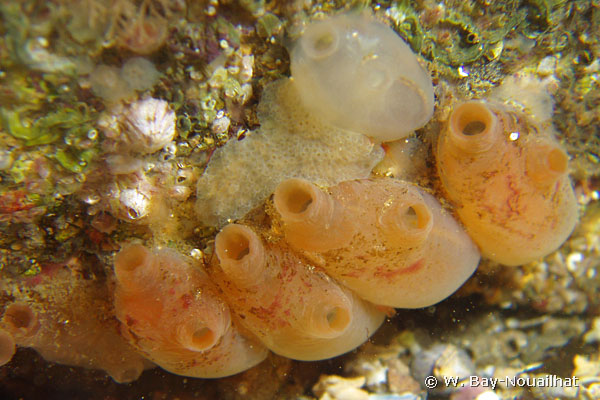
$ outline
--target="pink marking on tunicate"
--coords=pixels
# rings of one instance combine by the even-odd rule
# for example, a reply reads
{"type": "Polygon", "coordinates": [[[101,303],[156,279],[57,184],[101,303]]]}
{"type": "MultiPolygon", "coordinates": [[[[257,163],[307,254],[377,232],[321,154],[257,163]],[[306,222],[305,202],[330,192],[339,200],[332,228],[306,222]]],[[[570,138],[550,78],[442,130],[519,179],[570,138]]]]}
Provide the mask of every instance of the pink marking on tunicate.
{"type": "Polygon", "coordinates": [[[193,301],[193,300],[192,296],[188,294],[185,294],[181,296],[181,297],[183,308],[184,309],[186,309],[190,307],[193,301]]]}
{"type": "Polygon", "coordinates": [[[276,316],[276,312],[281,306],[281,300],[282,294],[280,290],[275,296],[271,304],[267,307],[253,307],[251,310],[256,316],[264,320],[268,320],[276,316]]]}
{"type": "Polygon", "coordinates": [[[506,200],[506,204],[508,211],[509,216],[518,215],[520,214],[519,205],[519,198],[521,193],[518,189],[513,176],[509,174],[507,177],[507,187],[511,192],[506,200]]]}
{"type": "Polygon", "coordinates": [[[425,259],[423,258],[417,261],[407,268],[399,271],[402,274],[409,274],[414,273],[419,270],[423,267],[425,263],[425,259]]]}
{"type": "Polygon", "coordinates": [[[423,258],[417,261],[408,267],[401,269],[387,270],[387,268],[382,266],[377,268],[373,276],[381,277],[387,279],[391,279],[396,277],[402,275],[412,274],[418,271],[423,267],[425,263],[425,259],[423,258]]]}
{"type": "Polygon", "coordinates": [[[132,317],[130,315],[126,315],[125,320],[126,318],[126,325],[130,327],[134,325],[136,322],[136,320],[132,317]]]}
{"type": "Polygon", "coordinates": [[[364,275],[365,271],[365,268],[357,268],[345,274],[343,274],[343,276],[353,278],[359,278],[364,275]]]}

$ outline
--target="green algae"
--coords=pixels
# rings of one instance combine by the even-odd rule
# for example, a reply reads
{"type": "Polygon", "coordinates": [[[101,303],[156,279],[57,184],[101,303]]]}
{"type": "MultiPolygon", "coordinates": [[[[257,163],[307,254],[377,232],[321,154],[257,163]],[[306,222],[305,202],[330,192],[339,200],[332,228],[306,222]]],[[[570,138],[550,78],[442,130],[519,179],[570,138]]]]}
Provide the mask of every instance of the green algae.
{"type": "Polygon", "coordinates": [[[82,173],[88,165],[92,162],[97,154],[97,151],[90,149],[79,151],[68,147],[57,150],[53,157],[62,167],[74,173],[82,173]]]}
{"type": "Polygon", "coordinates": [[[41,265],[34,259],[29,259],[29,267],[23,272],[23,276],[28,277],[36,276],[37,275],[41,273],[42,271],[41,265]]]}
{"type": "Polygon", "coordinates": [[[92,128],[90,117],[84,112],[75,108],[67,108],[58,110],[36,119],[32,121],[21,117],[20,112],[9,110],[4,108],[0,108],[0,120],[8,133],[15,137],[24,141],[25,146],[37,146],[53,143],[66,136],[77,136],[83,134],[92,128]]]}
{"type": "Polygon", "coordinates": [[[34,161],[27,159],[20,158],[15,160],[12,165],[8,172],[12,178],[13,182],[18,184],[24,182],[29,172],[33,167],[34,161]]]}
{"type": "MultiPolygon", "coordinates": [[[[2,15],[3,26],[6,31],[4,38],[6,45],[8,48],[7,55],[9,55],[11,63],[19,63],[27,57],[22,53],[27,39],[29,25],[29,21],[26,15],[21,9],[20,5],[15,3],[3,3],[0,4],[0,15],[2,15]]],[[[8,64],[7,60],[3,60],[3,64],[8,64]]]]}
{"type": "Polygon", "coordinates": [[[51,143],[57,140],[60,136],[53,132],[46,132],[39,129],[40,126],[32,125],[27,121],[22,121],[18,112],[4,109],[0,109],[0,121],[9,134],[24,141],[25,145],[32,146],[51,143]]]}
{"type": "Polygon", "coordinates": [[[266,13],[258,19],[256,25],[257,34],[263,38],[269,38],[281,32],[283,25],[280,19],[275,15],[271,13],[266,13]]]}
{"type": "Polygon", "coordinates": [[[241,38],[240,34],[234,25],[226,19],[222,17],[218,17],[216,23],[217,32],[221,33],[226,37],[229,44],[235,47],[239,47],[241,43],[241,38]]]}
{"type": "MultiPolygon", "coordinates": [[[[395,23],[396,30],[411,46],[415,52],[420,53],[427,59],[452,67],[457,67],[477,62],[485,53],[489,54],[506,36],[509,32],[521,24],[525,18],[525,12],[517,10],[517,1],[503,2],[503,19],[498,17],[499,21],[494,21],[495,26],[482,30],[470,14],[476,14],[474,10],[468,12],[449,8],[444,10],[442,17],[436,19],[435,25],[429,26],[422,22],[421,14],[415,7],[413,2],[406,1],[393,2],[386,13],[395,23]],[[445,29],[452,39],[446,39],[440,32],[445,29]]],[[[493,16],[495,10],[488,10],[493,16]]]]}
{"type": "Polygon", "coordinates": [[[192,122],[189,115],[185,114],[182,114],[178,115],[177,120],[177,127],[179,134],[179,136],[183,138],[183,139],[187,139],[188,136],[192,129],[192,122]]]}

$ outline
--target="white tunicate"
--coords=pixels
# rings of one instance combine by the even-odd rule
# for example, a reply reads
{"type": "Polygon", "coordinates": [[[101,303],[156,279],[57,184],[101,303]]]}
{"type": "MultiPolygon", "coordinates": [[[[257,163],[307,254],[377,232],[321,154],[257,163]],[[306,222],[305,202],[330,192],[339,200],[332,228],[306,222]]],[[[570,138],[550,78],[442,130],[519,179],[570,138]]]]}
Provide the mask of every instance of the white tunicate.
{"type": "Polygon", "coordinates": [[[120,175],[133,173],[142,170],[142,160],[132,157],[128,155],[118,154],[114,154],[106,156],[106,162],[109,172],[114,175],[120,175]]]}
{"type": "Polygon", "coordinates": [[[121,78],[133,89],[139,91],[143,91],[152,88],[157,82],[161,74],[157,71],[152,62],[142,57],[135,57],[128,60],[121,68],[120,73],[121,78]]]}
{"type": "Polygon", "coordinates": [[[90,75],[89,80],[92,92],[109,103],[116,103],[126,98],[131,97],[135,93],[129,85],[121,78],[119,69],[113,66],[99,65],[94,69],[90,75]]]}
{"type": "Polygon", "coordinates": [[[433,114],[434,96],[430,75],[419,63],[416,56],[405,42],[388,26],[364,15],[343,14],[310,24],[291,52],[291,67],[293,79],[306,107],[325,121],[341,128],[365,134],[377,141],[388,141],[400,139],[427,123],[433,114]]]}
{"type": "Polygon", "coordinates": [[[176,116],[174,111],[170,109],[166,101],[152,98],[148,98],[133,103],[126,111],[123,125],[125,137],[121,138],[126,143],[128,148],[135,152],[148,154],[156,152],[171,142],[175,135],[176,116]]]}

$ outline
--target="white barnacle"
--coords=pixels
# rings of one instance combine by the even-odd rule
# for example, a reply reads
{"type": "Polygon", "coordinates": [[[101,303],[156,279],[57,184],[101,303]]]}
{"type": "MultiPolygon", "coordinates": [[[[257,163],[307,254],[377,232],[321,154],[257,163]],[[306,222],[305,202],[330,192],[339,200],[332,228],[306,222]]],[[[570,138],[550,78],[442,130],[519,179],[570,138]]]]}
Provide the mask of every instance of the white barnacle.
{"type": "Polygon", "coordinates": [[[176,116],[174,111],[170,109],[166,101],[152,98],[147,98],[138,101],[129,106],[124,116],[123,125],[124,131],[124,135],[121,139],[126,143],[128,148],[135,152],[148,154],[153,153],[161,149],[169,143],[174,138],[175,134],[176,116]]]}
{"type": "Polygon", "coordinates": [[[120,210],[119,217],[128,220],[136,220],[144,217],[148,214],[150,207],[150,199],[147,193],[144,193],[137,189],[125,189],[120,192],[119,199],[120,210]]]}

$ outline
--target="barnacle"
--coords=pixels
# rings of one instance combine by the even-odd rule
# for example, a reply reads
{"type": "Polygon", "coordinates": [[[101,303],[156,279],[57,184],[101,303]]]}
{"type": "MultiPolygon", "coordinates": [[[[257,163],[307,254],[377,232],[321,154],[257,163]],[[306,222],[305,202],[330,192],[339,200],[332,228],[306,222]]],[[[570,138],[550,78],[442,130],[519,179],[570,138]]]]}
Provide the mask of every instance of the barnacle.
{"type": "Polygon", "coordinates": [[[127,148],[134,152],[145,153],[152,153],[161,149],[173,139],[176,133],[175,126],[176,119],[175,114],[169,107],[166,101],[152,98],[148,98],[136,102],[131,105],[124,114],[123,125],[125,136],[123,140],[127,148]]]}

